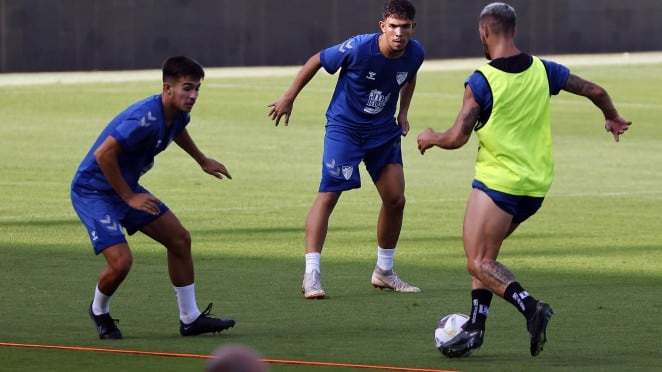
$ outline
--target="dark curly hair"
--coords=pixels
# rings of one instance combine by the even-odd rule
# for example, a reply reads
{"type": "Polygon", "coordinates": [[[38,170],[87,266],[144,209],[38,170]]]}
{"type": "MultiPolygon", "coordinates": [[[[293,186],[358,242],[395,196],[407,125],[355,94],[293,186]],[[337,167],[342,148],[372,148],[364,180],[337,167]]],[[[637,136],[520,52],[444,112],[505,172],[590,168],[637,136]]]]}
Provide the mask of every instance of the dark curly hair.
{"type": "Polygon", "coordinates": [[[389,17],[393,17],[399,19],[415,20],[416,9],[410,1],[406,0],[388,0],[384,5],[382,9],[382,21],[389,17]]]}

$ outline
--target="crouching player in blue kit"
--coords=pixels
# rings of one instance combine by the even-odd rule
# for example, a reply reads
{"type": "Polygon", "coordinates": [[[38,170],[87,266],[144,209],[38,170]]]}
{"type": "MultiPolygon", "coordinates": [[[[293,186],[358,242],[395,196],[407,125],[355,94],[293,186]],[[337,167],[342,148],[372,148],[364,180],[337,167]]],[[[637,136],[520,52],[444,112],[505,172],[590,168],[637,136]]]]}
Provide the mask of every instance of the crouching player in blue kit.
{"type": "Polygon", "coordinates": [[[422,46],[410,38],[415,26],[415,7],[407,0],[390,0],[382,7],[382,18],[379,23],[382,32],[355,36],[338,45],[325,49],[308,59],[290,87],[280,99],[270,105],[269,116],[278,124],[283,115],[287,126],[295,98],[322,66],[331,75],[340,69],[338,80],[326,114],[327,120],[322,163],[322,177],[317,196],[308,215],[305,229],[306,267],[301,290],[305,298],[311,299],[327,297],[320,280],[320,256],[327,233],[329,218],[343,191],[361,187],[359,164],[363,161],[382,200],[377,227],[377,262],[370,282],[377,288],[387,288],[399,292],[420,292],[419,288],[402,281],[393,270],[394,254],[401,230],[405,200],[404,191],[405,187],[400,138],[409,132],[408,112],[415,86],[417,72],[423,61],[424,53],[422,46]],[[398,97],[400,105],[396,121],[395,115],[398,97]]]}
{"type": "Polygon", "coordinates": [[[220,179],[231,176],[224,165],[204,155],[198,148],[186,130],[192,108],[196,101],[204,74],[203,66],[188,57],[178,56],[167,59],[163,64],[163,89],[161,94],[148,97],[132,105],[113,119],[102,132],[78,168],[71,185],[71,196],[73,207],[86,228],[96,255],[102,253],[108,265],[100,272],[94,297],[89,309],[89,314],[96,326],[100,339],[121,339],[122,335],[110,313],[110,300],[131,269],[133,257],[123,230],[130,235],[140,231],[166,247],[169,275],[175,290],[180,313],[180,334],[186,336],[223,331],[235,325],[234,319],[210,318],[211,303],[202,313],[197,306],[194,284],[194,267],[191,252],[191,236],[167,206],[138,183],[140,177],[152,167],[155,156],[166,148],[173,140],[197,162],[204,171],[220,179]]]}

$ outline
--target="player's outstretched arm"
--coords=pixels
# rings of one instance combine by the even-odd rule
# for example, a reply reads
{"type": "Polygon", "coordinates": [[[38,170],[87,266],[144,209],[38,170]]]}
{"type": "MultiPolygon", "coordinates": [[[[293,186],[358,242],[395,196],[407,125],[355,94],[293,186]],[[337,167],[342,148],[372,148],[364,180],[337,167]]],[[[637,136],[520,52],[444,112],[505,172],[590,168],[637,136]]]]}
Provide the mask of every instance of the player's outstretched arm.
{"type": "Polygon", "coordinates": [[[446,149],[456,149],[461,147],[467,143],[476,124],[480,116],[480,106],[475,100],[469,85],[466,85],[462,107],[454,123],[449,129],[444,132],[438,132],[429,127],[420,133],[417,139],[419,151],[424,154],[427,149],[436,146],[446,149]]]}
{"type": "Polygon", "coordinates": [[[279,99],[267,106],[271,108],[268,115],[273,120],[275,120],[275,125],[278,126],[282,117],[285,116],[284,124],[287,126],[293,109],[293,104],[296,97],[322,66],[321,64],[320,53],[317,53],[308,59],[308,60],[301,69],[288,89],[279,99]]]}
{"type": "Polygon", "coordinates": [[[573,74],[570,74],[563,89],[574,94],[580,95],[585,97],[592,101],[603,113],[605,120],[605,127],[606,131],[611,132],[616,142],[619,142],[620,137],[630,126],[633,123],[621,117],[618,113],[607,91],[599,85],[583,79],[573,74]]]}
{"type": "Polygon", "coordinates": [[[177,144],[195,160],[205,172],[217,178],[222,179],[224,175],[229,179],[233,179],[224,165],[217,161],[204,155],[199,149],[185,128],[174,140],[177,144]]]}
{"type": "Polygon", "coordinates": [[[225,177],[229,179],[233,179],[225,166],[221,163],[216,160],[211,158],[205,157],[200,165],[203,170],[207,173],[219,179],[223,179],[225,175],[225,177]]]}

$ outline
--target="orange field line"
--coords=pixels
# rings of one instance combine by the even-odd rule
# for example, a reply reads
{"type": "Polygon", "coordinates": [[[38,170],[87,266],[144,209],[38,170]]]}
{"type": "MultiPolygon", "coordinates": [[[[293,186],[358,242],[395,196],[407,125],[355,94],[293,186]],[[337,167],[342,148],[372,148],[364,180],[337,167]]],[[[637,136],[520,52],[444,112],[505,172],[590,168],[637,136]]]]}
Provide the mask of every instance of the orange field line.
{"type": "MultiPolygon", "coordinates": [[[[153,356],[182,357],[191,358],[210,359],[215,356],[200,354],[178,353],[134,350],[114,349],[89,347],[75,346],[51,345],[2,342],[0,342],[0,346],[33,348],[67,350],[80,351],[103,352],[126,354],[148,355],[153,356]]],[[[266,358],[261,360],[266,363],[300,365],[326,366],[331,367],[342,367],[381,370],[399,371],[422,372],[455,372],[446,370],[383,366],[345,363],[303,361],[293,360],[271,359],[266,358]]]]}

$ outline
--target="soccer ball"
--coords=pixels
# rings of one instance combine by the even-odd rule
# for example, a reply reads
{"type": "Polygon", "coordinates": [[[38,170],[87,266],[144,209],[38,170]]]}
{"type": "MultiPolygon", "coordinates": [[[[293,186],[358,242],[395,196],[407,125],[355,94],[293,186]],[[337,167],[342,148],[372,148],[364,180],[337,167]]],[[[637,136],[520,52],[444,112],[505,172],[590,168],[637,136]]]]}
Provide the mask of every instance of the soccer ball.
{"type": "MultiPolygon", "coordinates": [[[[455,357],[458,355],[449,355],[449,349],[445,347],[449,341],[450,341],[461,331],[464,324],[469,319],[468,315],[460,313],[454,313],[445,316],[439,321],[435,330],[434,340],[436,348],[444,355],[448,357],[455,357]]],[[[464,357],[468,356],[471,352],[470,349],[464,357]]]]}

